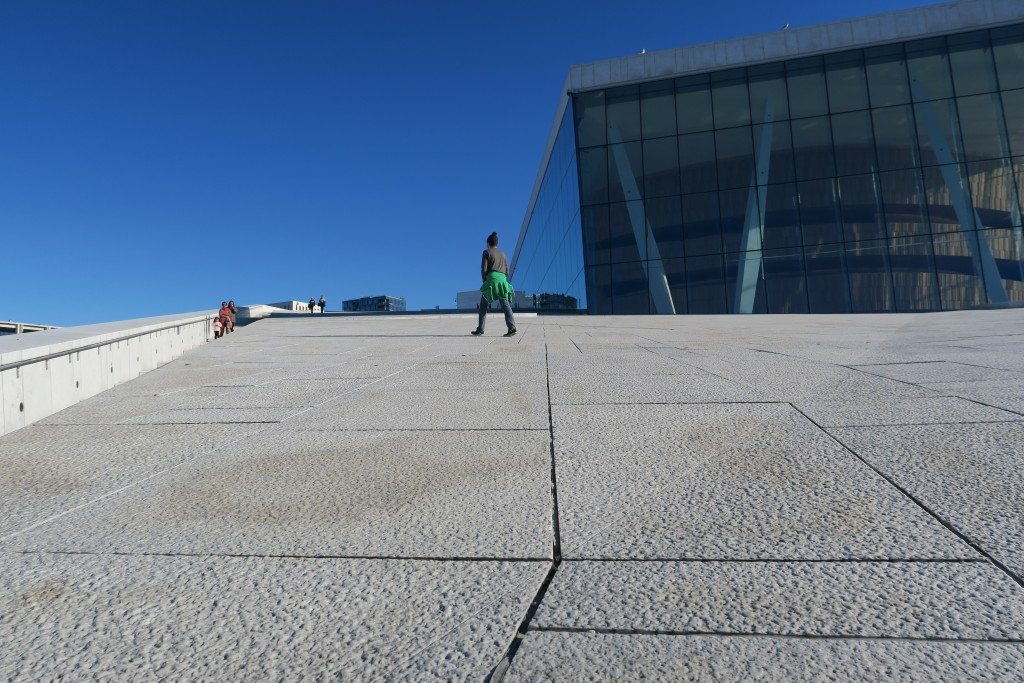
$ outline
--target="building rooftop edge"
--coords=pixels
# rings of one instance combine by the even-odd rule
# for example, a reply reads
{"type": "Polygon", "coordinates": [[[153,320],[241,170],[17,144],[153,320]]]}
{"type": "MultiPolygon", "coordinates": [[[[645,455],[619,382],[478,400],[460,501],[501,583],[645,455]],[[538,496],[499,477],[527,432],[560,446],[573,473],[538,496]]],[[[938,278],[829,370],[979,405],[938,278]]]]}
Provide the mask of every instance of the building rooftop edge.
{"type": "Polygon", "coordinates": [[[914,39],[953,32],[994,27],[1024,20],[1024,3],[1007,0],[955,0],[955,1],[764,33],[573,65],[568,70],[567,83],[569,92],[580,92],[612,86],[713,71],[752,64],[809,56],[840,50],[914,39]]]}

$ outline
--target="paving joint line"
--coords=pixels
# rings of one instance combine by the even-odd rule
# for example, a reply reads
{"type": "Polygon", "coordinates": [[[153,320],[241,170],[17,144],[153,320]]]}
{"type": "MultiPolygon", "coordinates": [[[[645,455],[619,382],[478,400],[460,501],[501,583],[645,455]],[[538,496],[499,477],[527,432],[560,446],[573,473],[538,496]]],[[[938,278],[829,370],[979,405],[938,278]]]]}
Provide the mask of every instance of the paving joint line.
{"type": "Polygon", "coordinates": [[[549,563],[550,557],[454,556],[363,554],[245,553],[155,551],[44,550],[18,550],[0,551],[0,554],[25,555],[111,556],[124,557],[172,557],[195,558],[280,559],[317,560],[321,559],[440,562],[487,563],[506,562],[549,563]]]}
{"type": "Polygon", "coordinates": [[[928,506],[924,502],[877,467],[815,421],[795,405],[789,404],[800,414],[826,435],[872,470],[933,518],[999,569],[1022,588],[1024,588],[1024,579],[988,552],[978,543],[928,506]]]}
{"type": "Polygon", "coordinates": [[[984,557],[964,558],[806,558],[700,558],[691,557],[661,558],[613,558],[591,557],[563,557],[564,563],[582,562],[605,563],[690,563],[727,564],[732,563],[763,564],[798,564],[802,563],[813,564],[838,563],[889,564],[911,563],[922,564],[963,563],[989,563],[984,557]]]}
{"type": "Polygon", "coordinates": [[[529,629],[530,624],[546,594],[562,562],[557,489],[557,480],[550,378],[549,347],[545,341],[545,361],[550,441],[550,487],[552,503],[552,555],[549,568],[520,623],[511,641],[497,663],[485,679],[485,683],[502,683],[529,629]]]}
{"type": "Polygon", "coordinates": [[[959,638],[935,636],[891,636],[848,634],[822,634],[763,632],[747,632],[704,630],[683,630],[659,629],[599,627],[595,626],[580,627],[562,626],[541,626],[530,630],[537,632],[619,635],[637,635],[687,637],[701,636],[774,638],[816,640],[847,640],[892,641],[957,643],[1011,644],[1024,644],[1024,639],[1008,638],[959,638]]]}

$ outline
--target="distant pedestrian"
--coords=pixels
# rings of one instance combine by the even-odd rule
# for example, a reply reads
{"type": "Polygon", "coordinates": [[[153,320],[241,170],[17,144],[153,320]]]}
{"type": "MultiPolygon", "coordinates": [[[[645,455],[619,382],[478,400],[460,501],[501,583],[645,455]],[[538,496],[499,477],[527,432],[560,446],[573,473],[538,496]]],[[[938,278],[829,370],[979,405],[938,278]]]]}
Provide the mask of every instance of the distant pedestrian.
{"type": "Polygon", "coordinates": [[[223,325],[219,317],[213,320],[213,327],[214,335],[215,339],[220,338],[223,332],[223,325]]]}
{"type": "Polygon", "coordinates": [[[228,300],[228,306],[230,320],[232,331],[236,325],[237,313],[237,308],[233,300],[228,300]]]}
{"type": "Polygon", "coordinates": [[[507,258],[504,252],[498,248],[498,236],[496,232],[492,232],[487,239],[487,249],[483,250],[481,265],[481,275],[483,282],[479,307],[478,327],[470,333],[476,336],[484,335],[484,331],[487,311],[491,303],[496,300],[500,301],[508,331],[504,336],[509,337],[516,335],[517,331],[513,313],[510,302],[515,293],[508,279],[508,265],[507,258]]]}
{"type": "Polygon", "coordinates": [[[311,315],[314,311],[316,303],[314,298],[311,297],[308,303],[309,314],[310,313],[311,315]]]}
{"type": "Polygon", "coordinates": [[[326,310],[326,301],[322,294],[319,300],[318,306],[319,304],[321,314],[324,314],[326,310]]]}

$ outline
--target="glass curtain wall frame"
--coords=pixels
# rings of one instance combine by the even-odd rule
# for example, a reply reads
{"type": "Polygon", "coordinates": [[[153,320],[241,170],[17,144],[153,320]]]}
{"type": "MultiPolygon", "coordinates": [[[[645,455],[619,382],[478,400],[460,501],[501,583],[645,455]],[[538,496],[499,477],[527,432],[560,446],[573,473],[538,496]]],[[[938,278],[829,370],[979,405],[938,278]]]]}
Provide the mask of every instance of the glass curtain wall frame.
{"type": "Polygon", "coordinates": [[[868,48],[574,94],[581,223],[591,312],[613,313],[887,312],[945,310],[1024,302],[1020,265],[1024,152],[1024,24],[868,48]]]}

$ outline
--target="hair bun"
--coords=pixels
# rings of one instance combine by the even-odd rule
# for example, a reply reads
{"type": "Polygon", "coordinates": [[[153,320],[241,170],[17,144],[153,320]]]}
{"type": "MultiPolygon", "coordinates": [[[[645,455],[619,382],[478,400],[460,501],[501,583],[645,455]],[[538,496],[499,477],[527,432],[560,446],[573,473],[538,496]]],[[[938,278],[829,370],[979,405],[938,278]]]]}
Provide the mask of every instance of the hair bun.
{"type": "Polygon", "coordinates": [[[491,237],[497,237],[498,235],[499,234],[495,231],[490,234],[491,237]]]}

